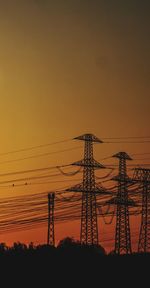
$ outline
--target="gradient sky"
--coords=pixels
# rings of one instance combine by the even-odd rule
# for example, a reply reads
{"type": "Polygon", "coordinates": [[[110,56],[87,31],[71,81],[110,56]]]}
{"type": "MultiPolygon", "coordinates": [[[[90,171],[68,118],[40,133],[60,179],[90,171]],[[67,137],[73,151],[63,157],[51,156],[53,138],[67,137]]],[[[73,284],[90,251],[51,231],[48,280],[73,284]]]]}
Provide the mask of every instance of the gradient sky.
{"type": "MultiPolygon", "coordinates": [[[[91,132],[101,138],[105,137],[126,136],[142,136],[149,135],[150,81],[150,2],[145,0],[26,0],[0,0],[0,111],[1,153],[13,150],[75,137],[86,132],[91,132]]],[[[44,167],[50,165],[79,160],[82,156],[79,150],[68,154],[13,163],[0,165],[1,172],[6,172],[34,168],[44,167]]],[[[97,153],[97,158],[113,154],[119,150],[125,150],[130,153],[149,151],[149,144],[127,145],[115,145],[111,146],[105,145],[97,153]]],[[[46,151],[54,151],[60,148],[64,149],[71,147],[66,145],[50,148],[46,151]]],[[[12,191],[6,189],[1,195],[12,195],[12,191]]],[[[29,154],[12,155],[12,159],[29,155],[29,154]]],[[[10,156],[1,156],[1,161],[10,160],[10,156]]],[[[15,189],[14,195],[19,195],[20,191],[15,189]]],[[[10,236],[14,240],[16,236],[8,235],[6,241],[10,236]]],[[[47,189],[52,188],[47,185],[47,189]]]]}

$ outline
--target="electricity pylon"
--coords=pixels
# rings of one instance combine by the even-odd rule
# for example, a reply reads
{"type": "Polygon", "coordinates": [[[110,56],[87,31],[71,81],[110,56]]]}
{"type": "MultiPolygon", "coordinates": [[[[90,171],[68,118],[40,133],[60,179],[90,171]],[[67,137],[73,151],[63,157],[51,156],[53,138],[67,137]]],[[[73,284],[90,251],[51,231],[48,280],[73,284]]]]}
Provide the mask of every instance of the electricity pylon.
{"type": "Polygon", "coordinates": [[[132,160],[129,155],[125,152],[120,152],[112,156],[119,159],[119,174],[111,179],[114,180],[118,182],[118,189],[117,196],[108,201],[107,203],[117,205],[116,223],[115,240],[115,254],[129,254],[132,252],[131,249],[131,239],[130,230],[129,215],[129,211],[128,207],[130,206],[134,206],[134,201],[130,199],[129,200],[128,193],[127,184],[131,181],[129,177],[127,176],[126,161],[128,160],[132,160]]]}
{"type": "Polygon", "coordinates": [[[147,253],[145,252],[150,252],[150,169],[140,168],[136,168],[134,172],[134,176],[133,179],[138,182],[142,184],[142,208],[141,223],[140,230],[138,247],[138,251],[139,253],[142,252],[147,253]]]}
{"type": "Polygon", "coordinates": [[[54,226],[54,205],[55,193],[49,193],[48,196],[48,229],[47,240],[47,244],[50,245],[55,246],[55,241],[54,226]]]}
{"type": "Polygon", "coordinates": [[[102,141],[93,135],[91,134],[85,134],[83,135],[75,138],[73,139],[84,141],[85,144],[84,149],[84,159],[80,161],[75,162],[71,165],[79,166],[83,167],[83,180],[81,184],[78,184],[74,186],[69,189],[66,190],[70,191],[81,192],[82,194],[82,201],[81,220],[80,241],[82,244],[93,245],[98,245],[98,232],[97,213],[96,194],[105,194],[105,191],[97,185],[96,186],[95,179],[95,169],[106,168],[94,159],[93,156],[93,143],[102,143],[102,141]]]}

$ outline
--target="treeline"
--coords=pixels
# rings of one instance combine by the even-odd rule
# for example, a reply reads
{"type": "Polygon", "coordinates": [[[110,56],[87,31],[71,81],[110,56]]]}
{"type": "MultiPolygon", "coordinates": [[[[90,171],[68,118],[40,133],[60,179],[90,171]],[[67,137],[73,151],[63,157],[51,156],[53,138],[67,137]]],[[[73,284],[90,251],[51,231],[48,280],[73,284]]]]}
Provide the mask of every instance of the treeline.
{"type": "Polygon", "coordinates": [[[119,279],[122,279],[123,283],[127,285],[131,278],[137,279],[144,271],[144,275],[147,268],[147,264],[146,258],[150,259],[150,254],[136,254],[119,256],[112,253],[107,253],[103,247],[99,245],[92,246],[82,245],[77,241],[69,237],[66,238],[61,240],[56,247],[49,245],[34,245],[34,243],[30,243],[27,245],[23,243],[17,242],[10,247],[9,247],[4,243],[0,243],[0,274],[5,284],[3,287],[10,287],[6,284],[9,280],[12,287],[16,287],[16,283],[20,287],[29,287],[33,286],[48,287],[66,286],[68,283],[70,288],[75,287],[79,287],[80,282],[84,283],[83,287],[90,284],[91,287],[101,286],[101,282],[105,283],[106,288],[111,280],[112,285],[116,287],[116,283],[120,283],[119,279]]]}
{"type": "Polygon", "coordinates": [[[14,256],[37,255],[51,257],[59,256],[70,257],[68,256],[75,257],[93,257],[105,257],[109,258],[120,257],[143,256],[150,256],[150,253],[134,253],[130,255],[123,255],[117,256],[112,250],[110,253],[106,253],[105,249],[100,245],[86,245],[82,244],[78,241],[75,241],[73,238],[67,237],[60,241],[56,247],[55,247],[51,245],[44,244],[36,245],[32,242],[28,244],[29,245],[20,242],[16,242],[10,247],[8,246],[4,243],[0,243],[0,257],[5,256],[14,256]]]}
{"type": "Polygon", "coordinates": [[[105,250],[102,246],[98,245],[92,245],[94,246],[88,245],[81,245],[79,241],[75,241],[73,238],[67,237],[66,238],[61,240],[56,247],[55,247],[51,245],[44,244],[36,245],[32,242],[28,244],[29,245],[20,242],[16,242],[10,247],[8,246],[4,243],[0,243],[0,257],[3,256],[16,256],[27,255],[31,256],[31,255],[52,256],[50,257],[61,256],[73,255],[75,256],[84,255],[94,256],[98,255],[105,256],[106,254],[105,250]]]}

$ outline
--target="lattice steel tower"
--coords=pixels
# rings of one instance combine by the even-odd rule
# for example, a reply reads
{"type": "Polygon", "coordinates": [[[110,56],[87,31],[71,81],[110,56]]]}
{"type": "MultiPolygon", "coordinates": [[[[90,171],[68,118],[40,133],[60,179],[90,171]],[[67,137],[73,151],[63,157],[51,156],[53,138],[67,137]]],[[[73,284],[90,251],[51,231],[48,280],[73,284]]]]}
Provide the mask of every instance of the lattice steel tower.
{"type": "Polygon", "coordinates": [[[141,223],[139,239],[138,248],[138,252],[150,252],[150,169],[140,168],[136,168],[135,170],[133,179],[142,184],[142,208],[141,223]]]}
{"type": "Polygon", "coordinates": [[[98,243],[98,230],[97,215],[96,198],[96,194],[99,193],[103,193],[100,187],[97,186],[95,182],[95,169],[105,168],[105,167],[96,161],[93,157],[93,143],[102,143],[102,141],[93,135],[91,134],[87,134],[80,136],[73,139],[80,140],[81,140],[85,142],[84,154],[84,159],[80,161],[74,163],[71,165],[79,166],[83,167],[83,182],[68,189],[68,191],[82,192],[82,202],[81,219],[80,242],[83,244],[93,245],[97,245],[98,243]]]}
{"type": "Polygon", "coordinates": [[[49,193],[48,196],[48,229],[47,240],[47,244],[50,245],[55,246],[55,242],[54,227],[54,205],[55,193],[49,193]]]}
{"type": "Polygon", "coordinates": [[[130,232],[129,215],[129,211],[128,207],[130,206],[134,206],[134,201],[129,199],[128,194],[127,183],[131,181],[127,175],[126,164],[127,159],[128,160],[132,160],[128,154],[124,152],[120,152],[112,156],[119,159],[119,174],[111,179],[117,181],[118,181],[118,189],[117,196],[111,199],[109,202],[111,204],[117,205],[116,223],[115,242],[115,253],[118,254],[130,254],[131,252],[131,239],[130,232]]]}

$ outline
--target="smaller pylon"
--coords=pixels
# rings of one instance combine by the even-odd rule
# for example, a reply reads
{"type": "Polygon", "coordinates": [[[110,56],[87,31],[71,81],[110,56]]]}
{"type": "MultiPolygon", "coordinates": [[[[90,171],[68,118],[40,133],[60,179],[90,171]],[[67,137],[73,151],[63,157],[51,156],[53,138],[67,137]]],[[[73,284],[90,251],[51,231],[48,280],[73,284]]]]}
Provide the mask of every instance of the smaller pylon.
{"type": "Polygon", "coordinates": [[[142,184],[142,207],[141,224],[139,237],[138,250],[139,253],[143,252],[145,253],[150,252],[150,169],[140,168],[136,168],[134,172],[133,180],[142,184]]]}
{"type": "Polygon", "coordinates": [[[126,163],[127,160],[132,160],[129,155],[125,152],[120,152],[112,156],[119,159],[119,174],[111,179],[114,180],[118,182],[118,189],[117,196],[108,201],[109,204],[117,205],[116,225],[115,242],[115,254],[129,254],[132,252],[131,249],[131,239],[130,230],[129,215],[129,211],[128,207],[130,206],[134,206],[134,201],[128,197],[128,193],[127,184],[131,181],[127,174],[126,163]]]}
{"type": "Polygon", "coordinates": [[[54,205],[55,193],[49,193],[48,196],[48,228],[47,243],[48,245],[55,246],[55,241],[54,226],[54,205]]]}

